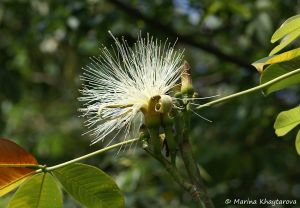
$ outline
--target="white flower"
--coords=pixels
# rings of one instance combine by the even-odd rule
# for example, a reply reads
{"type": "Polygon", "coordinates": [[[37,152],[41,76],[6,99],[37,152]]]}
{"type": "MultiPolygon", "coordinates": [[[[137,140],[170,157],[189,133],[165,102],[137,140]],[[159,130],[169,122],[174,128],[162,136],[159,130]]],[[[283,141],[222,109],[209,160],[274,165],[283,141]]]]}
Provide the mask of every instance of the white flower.
{"type": "Polygon", "coordinates": [[[83,68],[85,72],[81,78],[85,83],[81,92],[83,96],[78,99],[84,102],[84,108],[80,109],[83,113],[83,116],[87,117],[86,124],[91,130],[87,131],[95,136],[94,143],[108,137],[112,142],[115,138],[130,139],[138,137],[139,130],[144,121],[144,115],[141,110],[141,108],[148,105],[150,99],[155,96],[171,95],[171,91],[176,85],[181,75],[181,64],[184,53],[175,51],[173,47],[166,40],[163,44],[159,41],[148,35],[146,39],[140,37],[131,49],[125,40],[121,42],[110,33],[115,41],[115,47],[111,52],[105,47],[101,48],[101,53],[99,57],[91,57],[92,63],[83,68]]]}

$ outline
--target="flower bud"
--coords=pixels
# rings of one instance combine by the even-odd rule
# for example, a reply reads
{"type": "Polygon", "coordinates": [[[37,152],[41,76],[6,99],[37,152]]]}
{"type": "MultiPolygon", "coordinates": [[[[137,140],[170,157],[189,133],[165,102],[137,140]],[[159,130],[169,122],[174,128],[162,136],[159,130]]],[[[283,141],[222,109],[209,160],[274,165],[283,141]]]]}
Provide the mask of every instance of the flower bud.
{"type": "Polygon", "coordinates": [[[184,61],[182,68],[181,81],[181,92],[184,94],[192,95],[194,91],[193,87],[192,82],[190,71],[190,67],[187,61],[184,61]]]}

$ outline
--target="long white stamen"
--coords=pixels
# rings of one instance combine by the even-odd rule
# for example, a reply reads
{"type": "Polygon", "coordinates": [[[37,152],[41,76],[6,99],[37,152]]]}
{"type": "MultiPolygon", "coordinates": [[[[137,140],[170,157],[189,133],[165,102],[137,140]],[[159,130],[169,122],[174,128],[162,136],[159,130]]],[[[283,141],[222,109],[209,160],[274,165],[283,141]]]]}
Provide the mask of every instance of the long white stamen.
{"type": "Polygon", "coordinates": [[[206,121],[211,122],[212,122],[212,121],[202,116],[196,112],[194,110],[190,109],[194,114],[206,121]]]}
{"type": "Polygon", "coordinates": [[[212,96],[200,97],[196,98],[198,97],[194,98],[174,98],[172,99],[181,100],[200,100],[213,98],[221,96],[219,95],[214,95],[212,96]]]}

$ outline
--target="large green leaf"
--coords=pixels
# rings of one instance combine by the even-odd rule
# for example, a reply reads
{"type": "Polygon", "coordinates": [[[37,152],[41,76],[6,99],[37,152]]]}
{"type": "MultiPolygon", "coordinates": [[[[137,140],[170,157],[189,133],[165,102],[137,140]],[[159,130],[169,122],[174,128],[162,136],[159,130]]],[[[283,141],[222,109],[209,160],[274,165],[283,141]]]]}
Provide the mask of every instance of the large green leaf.
{"type": "Polygon", "coordinates": [[[296,138],[295,142],[296,150],[299,156],[300,154],[300,130],[299,130],[297,135],[296,138]]]}
{"type": "Polygon", "coordinates": [[[53,178],[49,173],[41,173],[33,176],[22,184],[13,197],[9,203],[8,208],[62,208],[62,197],[61,192],[59,188],[53,178]]]}
{"type": "MultiPolygon", "coordinates": [[[[287,65],[289,64],[285,64],[281,63],[283,64],[273,64],[268,67],[263,71],[261,75],[260,84],[263,84],[276,78],[287,73],[293,71],[290,69],[294,67],[287,65]]],[[[298,84],[300,83],[300,73],[297,73],[273,84],[265,88],[264,91],[265,94],[269,94],[276,91],[289,87],[293,85],[298,84]]]]}
{"type": "Polygon", "coordinates": [[[260,72],[261,72],[264,70],[265,66],[278,63],[289,62],[289,63],[294,65],[295,67],[297,64],[298,68],[300,67],[300,48],[298,48],[280,54],[267,57],[261,59],[251,64],[260,72]]]}
{"type": "Polygon", "coordinates": [[[270,56],[275,54],[281,50],[295,40],[300,34],[300,28],[297,29],[291,33],[286,36],[281,42],[281,43],[272,50],[269,55],[270,55],[270,56]]]}
{"type": "Polygon", "coordinates": [[[300,15],[296,15],[288,19],[282,24],[280,28],[276,30],[271,39],[272,44],[273,43],[287,35],[292,32],[299,28],[300,28],[300,15]]]}
{"type": "Polygon", "coordinates": [[[296,107],[287,111],[280,112],[276,119],[274,126],[275,130],[275,133],[279,136],[283,136],[288,133],[288,132],[294,128],[299,124],[300,124],[300,105],[296,107]]]}
{"type": "Polygon", "coordinates": [[[111,177],[99,169],[95,167],[82,164],[72,164],[65,167],[58,169],[53,172],[56,177],[60,182],[66,191],[81,203],[89,208],[119,208],[124,207],[124,200],[123,196],[121,192],[111,177]]]}

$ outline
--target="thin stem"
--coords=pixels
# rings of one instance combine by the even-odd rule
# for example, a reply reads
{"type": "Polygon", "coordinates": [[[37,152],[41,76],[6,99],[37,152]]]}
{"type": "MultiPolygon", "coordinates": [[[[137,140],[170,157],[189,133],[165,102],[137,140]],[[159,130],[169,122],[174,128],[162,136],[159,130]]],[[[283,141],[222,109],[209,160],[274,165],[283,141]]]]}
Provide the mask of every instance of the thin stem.
{"type": "Polygon", "coordinates": [[[29,168],[36,169],[40,169],[44,167],[43,165],[29,164],[0,164],[0,168],[29,168]]]}
{"type": "Polygon", "coordinates": [[[133,139],[118,143],[104,148],[93,152],[82,156],[66,162],[53,166],[45,168],[44,171],[52,171],[59,168],[69,165],[73,163],[81,161],[99,154],[115,148],[118,147],[135,142],[139,140],[139,138],[134,138],[136,139],[133,139]]]}
{"type": "MultiPolygon", "coordinates": [[[[205,205],[205,208],[213,208],[214,206],[212,201],[209,196],[207,192],[207,190],[202,180],[198,166],[198,165],[193,156],[192,150],[189,139],[190,126],[191,116],[191,111],[187,110],[183,112],[183,117],[184,125],[181,136],[182,137],[180,140],[181,142],[179,146],[180,147],[180,151],[186,170],[190,178],[191,182],[195,185],[196,185],[199,196],[203,201],[205,205]]],[[[186,108],[189,109],[189,103],[186,108]]]]}
{"type": "Polygon", "coordinates": [[[163,166],[173,178],[175,182],[176,182],[183,188],[188,192],[194,197],[195,197],[198,203],[199,207],[199,208],[203,208],[203,206],[201,202],[201,200],[198,193],[197,192],[197,187],[193,184],[187,182],[181,175],[176,167],[172,165],[169,161],[164,158],[161,154],[159,155],[154,154],[152,151],[146,148],[145,147],[145,151],[154,158],[162,164],[163,166]]]}
{"type": "Polygon", "coordinates": [[[272,80],[265,83],[249,89],[221,98],[207,103],[199,106],[195,109],[200,109],[213,106],[214,105],[218,104],[231,99],[257,91],[265,88],[273,84],[291,76],[295,74],[300,73],[300,68],[280,76],[272,80]]]}

